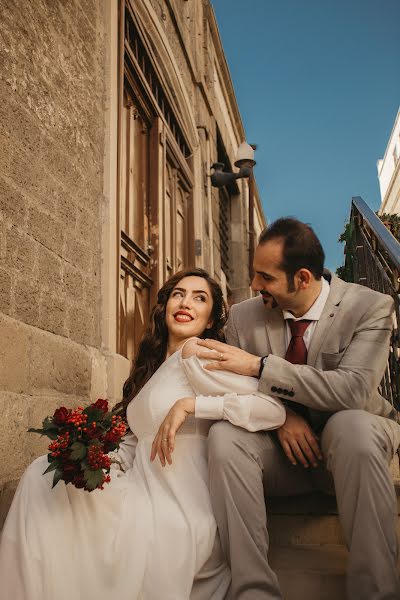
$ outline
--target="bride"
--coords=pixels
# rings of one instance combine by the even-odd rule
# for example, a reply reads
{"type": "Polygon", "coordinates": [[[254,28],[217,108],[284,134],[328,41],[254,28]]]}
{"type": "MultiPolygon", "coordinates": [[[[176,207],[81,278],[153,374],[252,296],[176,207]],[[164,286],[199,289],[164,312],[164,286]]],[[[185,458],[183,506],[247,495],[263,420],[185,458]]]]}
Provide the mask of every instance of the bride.
{"type": "Polygon", "coordinates": [[[202,269],[179,272],[170,278],[160,290],[130,375],[124,387],[124,398],[120,406],[125,410],[130,430],[118,453],[126,471],[113,470],[111,483],[103,489],[88,493],[61,482],[51,490],[52,474],[42,475],[47,466],[47,456],[38,457],[27,469],[22,477],[4,526],[0,547],[0,600],[107,600],[111,597],[126,600],[221,600],[227,597],[231,575],[221,553],[207,485],[207,433],[214,420],[226,419],[251,431],[277,428],[285,421],[285,411],[279,401],[258,392],[256,379],[221,371],[207,371],[196,355],[196,337],[223,340],[223,326],[226,318],[221,289],[202,269]]]}

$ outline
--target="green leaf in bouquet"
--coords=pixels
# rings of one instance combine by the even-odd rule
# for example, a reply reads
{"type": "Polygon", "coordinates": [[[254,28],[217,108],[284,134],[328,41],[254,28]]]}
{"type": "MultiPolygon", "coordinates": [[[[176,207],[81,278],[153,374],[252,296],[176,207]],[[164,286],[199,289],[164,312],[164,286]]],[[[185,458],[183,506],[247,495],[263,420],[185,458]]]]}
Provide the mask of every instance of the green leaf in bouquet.
{"type": "Polygon", "coordinates": [[[63,473],[61,472],[63,471],[57,468],[55,471],[52,486],[52,490],[62,478],[63,473]]]}
{"type": "Polygon", "coordinates": [[[101,410],[96,408],[88,407],[83,411],[83,414],[87,414],[89,424],[90,424],[94,421],[99,422],[97,421],[102,421],[104,414],[105,413],[101,410]]]}
{"type": "Polygon", "coordinates": [[[30,428],[26,431],[30,432],[34,432],[43,435],[41,436],[46,435],[46,433],[43,429],[30,428]]]}
{"type": "Polygon", "coordinates": [[[86,456],[87,450],[85,444],[76,441],[71,445],[71,449],[72,451],[70,457],[73,460],[81,460],[86,456]]]}
{"type": "Polygon", "coordinates": [[[43,475],[44,475],[50,472],[55,470],[60,466],[58,461],[57,460],[53,460],[49,465],[45,471],[44,471],[43,475]]]}
{"type": "Polygon", "coordinates": [[[30,428],[29,427],[28,432],[34,432],[39,434],[42,436],[46,436],[52,440],[53,440],[57,439],[58,435],[58,434],[57,430],[53,430],[47,429],[49,430],[41,429],[30,428]]]}
{"type": "Polygon", "coordinates": [[[46,417],[43,421],[43,428],[45,431],[50,430],[58,431],[59,430],[59,426],[53,422],[52,418],[50,417],[46,417]]]}
{"type": "Polygon", "coordinates": [[[97,488],[97,486],[101,485],[103,481],[103,473],[102,469],[93,470],[89,469],[85,469],[84,474],[84,478],[86,482],[86,487],[91,491],[97,488]]]}
{"type": "Polygon", "coordinates": [[[102,428],[106,431],[106,430],[110,429],[112,422],[112,417],[111,413],[107,413],[102,422],[101,423],[102,428]]]}

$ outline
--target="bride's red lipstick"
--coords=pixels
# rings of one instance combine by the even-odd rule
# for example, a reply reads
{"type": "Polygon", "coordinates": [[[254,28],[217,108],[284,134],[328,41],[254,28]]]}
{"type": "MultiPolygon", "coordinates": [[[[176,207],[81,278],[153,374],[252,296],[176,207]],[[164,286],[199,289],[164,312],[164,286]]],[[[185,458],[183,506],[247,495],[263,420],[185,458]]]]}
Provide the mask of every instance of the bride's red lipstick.
{"type": "Polygon", "coordinates": [[[187,319],[179,319],[179,316],[189,317],[191,321],[194,318],[188,312],[180,310],[181,311],[177,311],[174,315],[174,318],[177,320],[181,320],[181,322],[189,322],[189,320],[187,319]]]}

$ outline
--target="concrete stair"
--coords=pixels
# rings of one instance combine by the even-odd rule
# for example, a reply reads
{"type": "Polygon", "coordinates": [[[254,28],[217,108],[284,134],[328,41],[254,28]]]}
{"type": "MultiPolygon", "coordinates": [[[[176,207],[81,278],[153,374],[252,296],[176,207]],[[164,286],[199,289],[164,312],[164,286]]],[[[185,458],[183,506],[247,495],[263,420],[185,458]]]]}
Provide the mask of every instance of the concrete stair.
{"type": "MultiPolygon", "coordinates": [[[[284,600],[346,600],[345,585],[346,562],[348,554],[339,522],[335,497],[321,493],[306,494],[308,495],[267,499],[268,513],[268,528],[270,536],[270,564],[277,574],[279,579],[284,600]]],[[[398,513],[400,516],[400,481],[395,481],[398,500],[398,513]]],[[[397,531],[400,538],[400,517],[397,524],[397,531]]]]}

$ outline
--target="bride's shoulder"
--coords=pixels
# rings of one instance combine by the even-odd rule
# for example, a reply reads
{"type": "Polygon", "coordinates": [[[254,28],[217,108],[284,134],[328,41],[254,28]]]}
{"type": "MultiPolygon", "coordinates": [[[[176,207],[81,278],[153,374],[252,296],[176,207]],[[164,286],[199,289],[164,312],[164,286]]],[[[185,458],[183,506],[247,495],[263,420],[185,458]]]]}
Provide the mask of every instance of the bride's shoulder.
{"type": "Polygon", "coordinates": [[[200,348],[198,345],[199,338],[195,337],[194,337],[187,340],[186,340],[181,349],[181,354],[183,359],[189,358],[196,355],[200,348]]]}
{"type": "Polygon", "coordinates": [[[181,349],[181,355],[183,359],[186,359],[198,355],[199,352],[206,353],[210,353],[211,355],[215,355],[215,351],[199,345],[200,338],[194,337],[185,341],[185,342],[181,349]]]}

